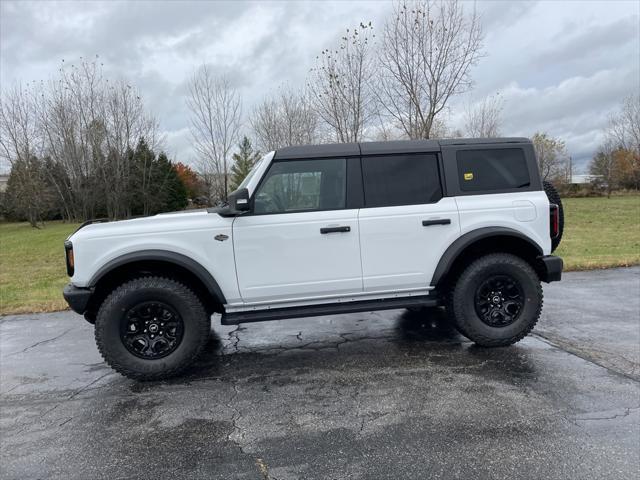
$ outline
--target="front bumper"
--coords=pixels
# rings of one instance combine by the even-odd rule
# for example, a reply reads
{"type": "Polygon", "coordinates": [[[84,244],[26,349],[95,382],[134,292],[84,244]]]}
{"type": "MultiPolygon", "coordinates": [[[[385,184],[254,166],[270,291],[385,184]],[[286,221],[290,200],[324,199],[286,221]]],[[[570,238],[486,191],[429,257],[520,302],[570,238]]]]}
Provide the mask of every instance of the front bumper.
{"type": "Polygon", "coordinates": [[[93,293],[93,290],[89,288],[83,288],[77,287],[70,283],[64,287],[63,296],[70,307],[73,311],[79,314],[83,314],[87,311],[87,306],[93,293]]]}
{"type": "Polygon", "coordinates": [[[563,267],[563,260],[559,257],[551,255],[546,255],[544,256],[538,257],[538,272],[542,281],[547,282],[560,281],[561,279],[563,267]]]}

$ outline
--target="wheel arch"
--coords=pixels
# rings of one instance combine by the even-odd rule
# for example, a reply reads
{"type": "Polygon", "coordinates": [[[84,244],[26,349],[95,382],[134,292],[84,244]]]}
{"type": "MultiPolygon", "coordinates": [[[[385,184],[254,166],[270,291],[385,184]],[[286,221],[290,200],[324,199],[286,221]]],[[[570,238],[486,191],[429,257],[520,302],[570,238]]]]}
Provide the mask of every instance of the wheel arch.
{"type": "Polygon", "coordinates": [[[511,253],[524,259],[538,272],[539,268],[537,258],[543,255],[543,250],[538,244],[525,235],[518,231],[507,227],[484,227],[464,234],[451,244],[444,253],[438,262],[431,281],[431,286],[437,287],[441,286],[457,276],[470,261],[482,255],[498,252],[511,253]]]}
{"type": "Polygon", "coordinates": [[[208,313],[221,312],[226,300],[224,295],[214,277],[201,264],[189,257],[179,253],[163,250],[146,250],[124,254],[111,260],[98,269],[89,280],[88,285],[94,292],[87,308],[88,312],[95,311],[113,288],[129,279],[145,275],[152,275],[165,276],[179,280],[192,289],[201,300],[208,313]]]}

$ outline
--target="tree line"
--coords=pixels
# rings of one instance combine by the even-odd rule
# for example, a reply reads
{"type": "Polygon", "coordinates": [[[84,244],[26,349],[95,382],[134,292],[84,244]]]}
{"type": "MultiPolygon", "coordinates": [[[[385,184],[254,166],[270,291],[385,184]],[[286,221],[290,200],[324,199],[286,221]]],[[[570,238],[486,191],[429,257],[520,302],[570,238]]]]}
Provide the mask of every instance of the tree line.
{"type": "MultiPolygon", "coordinates": [[[[227,76],[204,64],[189,77],[186,104],[189,112],[195,171],[169,161],[162,151],[163,140],[158,134],[158,120],[145,108],[140,92],[125,80],[113,81],[105,77],[97,58],[71,66],[63,63],[58,74],[47,83],[20,85],[3,93],[0,114],[0,153],[13,167],[4,203],[4,211],[33,222],[53,215],[73,221],[100,216],[123,218],[179,208],[190,202],[212,205],[224,202],[261,154],[288,145],[333,142],[454,137],[500,137],[503,102],[498,93],[466,105],[463,128],[452,131],[445,121],[451,99],[473,89],[472,68],[484,56],[481,23],[474,9],[468,12],[458,0],[396,0],[378,35],[369,21],[345,30],[335,43],[318,54],[303,86],[281,85],[244,116],[240,94],[227,76]]],[[[629,97],[619,115],[612,116],[605,141],[590,169],[609,189],[624,186],[638,188],[638,97],[629,97]]],[[[541,131],[532,136],[543,178],[564,183],[571,177],[571,164],[564,142],[541,131]]]]}
{"type": "Polygon", "coordinates": [[[83,60],[77,65],[62,64],[57,75],[46,82],[17,85],[3,93],[0,108],[0,154],[11,164],[11,173],[3,199],[3,213],[10,218],[26,219],[34,226],[45,219],[58,218],[75,221],[105,216],[114,219],[184,208],[187,202],[185,188],[173,164],[162,151],[154,153],[158,146],[157,121],[144,107],[140,93],[124,80],[112,81],[104,76],[102,67],[97,58],[91,61],[83,60]]]}
{"type": "Polygon", "coordinates": [[[623,102],[621,108],[610,117],[603,141],[589,166],[589,170],[594,179],[595,184],[606,190],[607,196],[610,196],[612,191],[620,188],[640,190],[640,94],[628,96],[623,102]]]}

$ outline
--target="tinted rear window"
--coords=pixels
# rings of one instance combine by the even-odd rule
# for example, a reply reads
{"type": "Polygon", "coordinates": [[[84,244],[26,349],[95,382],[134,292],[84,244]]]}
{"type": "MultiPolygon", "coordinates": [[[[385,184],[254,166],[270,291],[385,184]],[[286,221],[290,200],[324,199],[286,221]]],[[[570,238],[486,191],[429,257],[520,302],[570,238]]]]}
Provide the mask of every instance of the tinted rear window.
{"type": "Polygon", "coordinates": [[[459,150],[456,155],[459,184],[462,191],[485,191],[506,190],[529,187],[530,179],[527,165],[523,150],[518,148],[501,149],[459,150]]]}
{"type": "Polygon", "coordinates": [[[442,197],[438,170],[437,157],[431,154],[411,154],[409,155],[397,155],[370,157],[362,157],[362,165],[366,207],[375,207],[435,203],[442,197]]]}

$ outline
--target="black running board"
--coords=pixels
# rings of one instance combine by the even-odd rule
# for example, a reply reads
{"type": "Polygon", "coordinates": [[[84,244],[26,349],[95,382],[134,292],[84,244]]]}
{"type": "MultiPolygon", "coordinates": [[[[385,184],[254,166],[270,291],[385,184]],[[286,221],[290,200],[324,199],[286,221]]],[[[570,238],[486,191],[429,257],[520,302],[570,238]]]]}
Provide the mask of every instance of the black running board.
{"type": "Polygon", "coordinates": [[[222,325],[233,325],[243,323],[276,320],[290,318],[319,316],[391,309],[415,307],[432,307],[440,304],[436,294],[428,296],[420,296],[384,299],[350,302],[344,302],[282,308],[276,308],[229,313],[223,313],[221,320],[222,325]]]}

